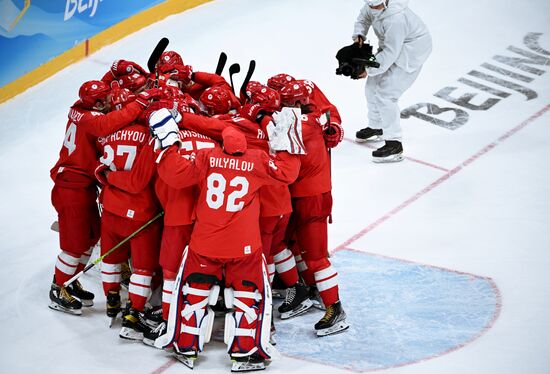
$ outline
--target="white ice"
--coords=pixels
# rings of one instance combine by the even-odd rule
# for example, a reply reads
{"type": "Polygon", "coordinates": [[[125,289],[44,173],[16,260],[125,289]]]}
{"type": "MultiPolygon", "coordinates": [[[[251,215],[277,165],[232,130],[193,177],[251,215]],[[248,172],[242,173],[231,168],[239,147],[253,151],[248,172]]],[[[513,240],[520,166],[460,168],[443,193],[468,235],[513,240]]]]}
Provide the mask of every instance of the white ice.
{"type": "MultiPolygon", "coordinates": [[[[531,101],[520,93],[492,85],[512,94],[487,111],[470,111],[468,124],[453,132],[414,118],[402,120],[406,160],[400,164],[378,165],[370,162],[370,148],[345,140],[333,153],[334,210],[329,242],[331,250],[344,245],[351,249],[489,278],[496,284],[501,298],[500,315],[485,333],[457,350],[422,361],[384,370],[393,373],[550,373],[550,301],[548,271],[550,267],[550,174],[549,169],[550,65],[531,65],[546,72],[528,83],[502,78],[532,88],[539,96],[531,101]]],[[[99,281],[90,275],[82,281],[97,294],[97,304],[78,318],[47,309],[48,293],[58,248],[58,237],[48,228],[57,215],[50,203],[49,169],[55,164],[63,138],[68,110],[82,81],[100,78],[114,59],[127,58],[144,64],[152,48],[162,35],[170,38],[170,47],[182,53],[185,61],[197,70],[213,71],[220,51],[227,51],[229,63],[240,62],[243,70],[251,58],[258,62],[254,79],[265,81],[269,76],[283,72],[313,80],[340,109],[347,139],[354,139],[354,132],[367,124],[362,81],[352,81],[334,74],[336,50],[349,42],[354,20],[363,1],[307,0],[217,0],[153,25],[95,53],[0,106],[1,143],[0,320],[3,334],[0,344],[0,373],[59,372],[137,373],[186,372],[186,368],[170,359],[165,353],[118,339],[118,329],[108,329],[99,281]]],[[[416,83],[400,100],[401,109],[420,102],[446,103],[433,95],[445,86],[459,87],[454,96],[471,92],[480,95],[471,101],[477,105],[492,96],[456,82],[487,61],[520,74],[524,72],[491,61],[494,54],[512,55],[507,46],[524,47],[523,38],[530,32],[540,33],[540,47],[550,51],[550,2],[542,0],[523,2],[505,0],[465,1],[412,1],[411,8],[422,17],[432,32],[435,49],[416,83]]],[[[267,370],[272,373],[343,373],[347,370],[282,355],[267,370]]],[[[212,343],[194,371],[201,373],[229,372],[230,365],[221,343],[212,343]]],[[[337,345],[346,345],[346,334],[338,335],[337,345]]],[[[244,75],[237,76],[237,86],[244,75]]]]}

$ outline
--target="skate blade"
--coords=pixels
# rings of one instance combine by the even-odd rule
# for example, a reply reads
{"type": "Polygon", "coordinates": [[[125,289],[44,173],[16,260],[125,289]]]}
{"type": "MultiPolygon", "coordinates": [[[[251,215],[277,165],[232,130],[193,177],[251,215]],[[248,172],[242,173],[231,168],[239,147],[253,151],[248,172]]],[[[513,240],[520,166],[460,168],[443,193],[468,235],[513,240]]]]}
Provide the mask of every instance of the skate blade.
{"type": "Polygon", "coordinates": [[[232,365],[231,372],[247,372],[254,371],[265,370],[265,363],[263,362],[257,363],[245,362],[241,362],[233,361],[232,365]]]}
{"type": "Polygon", "coordinates": [[[116,315],[112,317],[110,317],[109,328],[112,328],[114,324],[116,321],[117,315],[116,315]]]}
{"type": "Polygon", "coordinates": [[[192,369],[194,368],[194,363],[197,358],[198,357],[191,357],[181,354],[177,354],[177,353],[173,355],[175,358],[189,368],[192,369]]]}
{"type": "Polygon", "coordinates": [[[380,142],[384,140],[379,136],[376,135],[369,138],[365,139],[358,138],[355,138],[355,142],[358,143],[375,142],[380,142]]]}
{"type": "Polygon", "coordinates": [[[142,332],[138,332],[130,328],[124,327],[123,326],[119,334],[119,337],[124,339],[131,340],[139,341],[143,341],[143,334],[142,332]]]}
{"type": "Polygon", "coordinates": [[[156,349],[161,349],[157,347],[155,345],[155,340],[146,338],[143,338],[142,342],[146,345],[152,347],[156,349]]]}
{"type": "Polygon", "coordinates": [[[318,337],[322,337],[339,333],[341,333],[349,329],[350,325],[344,320],[345,321],[340,321],[331,327],[325,329],[319,330],[318,329],[316,333],[318,337]]]}
{"type": "Polygon", "coordinates": [[[80,309],[74,310],[76,309],[70,309],[63,307],[58,304],[54,302],[52,302],[49,304],[49,308],[53,310],[64,312],[68,314],[75,315],[80,315],[82,314],[82,310],[80,309]]]}
{"type": "Polygon", "coordinates": [[[83,307],[92,307],[94,305],[93,300],[87,300],[79,299],[81,302],[83,307]]]}
{"type": "Polygon", "coordinates": [[[299,306],[292,310],[287,312],[281,313],[280,319],[284,320],[303,314],[313,307],[313,302],[309,299],[305,299],[299,306]]]}
{"type": "Polygon", "coordinates": [[[378,163],[386,163],[399,162],[403,160],[404,158],[402,154],[401,153],[399,154],[393,155],[386,157],[373,157],[372,160],[373,162],[378,163]]]}

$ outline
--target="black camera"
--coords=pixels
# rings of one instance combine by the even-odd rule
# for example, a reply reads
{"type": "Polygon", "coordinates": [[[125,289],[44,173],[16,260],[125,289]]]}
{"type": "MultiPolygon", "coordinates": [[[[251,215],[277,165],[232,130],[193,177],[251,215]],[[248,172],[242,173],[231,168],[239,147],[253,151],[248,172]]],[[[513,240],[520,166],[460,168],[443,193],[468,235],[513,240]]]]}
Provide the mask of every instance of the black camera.
{"type": "Polygon", "coordinates": [[[366,67],[372,67],[377,68],[381,65],[376,60],[374,55],[372,52],[372,46],[366,42],[360,47],[358,43],[354,43],[339,50],[336,55],[339,65],[336,71],[336,75],[341,75],[348,76],[352,79],[358,79],[360,75],[364,72],[366,67]]]}

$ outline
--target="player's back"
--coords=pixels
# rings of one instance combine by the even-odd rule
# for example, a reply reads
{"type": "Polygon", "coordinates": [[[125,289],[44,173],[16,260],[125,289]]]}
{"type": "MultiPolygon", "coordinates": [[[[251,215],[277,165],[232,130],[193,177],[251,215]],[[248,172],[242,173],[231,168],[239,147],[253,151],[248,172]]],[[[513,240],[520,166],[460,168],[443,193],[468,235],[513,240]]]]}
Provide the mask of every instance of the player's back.
{"type": "Polygon", "coordinates": [[[268,179],[267,165],[268,155],[261,150],[249,149],[242,155],[238,156],[225,153],[220,149],[198,152],[196,162],[201,171],[200,193],[196,208],[197,218],[191,240],[190,246],[200,254],[211,257],[228,258],[233,258],[245,256],[261,248],[261,241],[259,227],[259,206],[258,191],[261,186],[273,182],[268,179]]]}
{"type": "MultiPolygon", "coordinates": [[[[112,171],[117,170],[130,171],[138,154],[147,143],[149,136],[148,130],[145,126],[138,124],[131,124],[99,140],[103,147],[103,155],[99,161],[109,166],[112,171]]],[[[150,183],[146,188],[136,193],[131,193],[110,185],[105,186],[103,193],[103,205],[106,210],[114,214],[125,217],[143,221],[152,217],[158,210],[158,203],[153,191],[153,187],[150,183]]]]}

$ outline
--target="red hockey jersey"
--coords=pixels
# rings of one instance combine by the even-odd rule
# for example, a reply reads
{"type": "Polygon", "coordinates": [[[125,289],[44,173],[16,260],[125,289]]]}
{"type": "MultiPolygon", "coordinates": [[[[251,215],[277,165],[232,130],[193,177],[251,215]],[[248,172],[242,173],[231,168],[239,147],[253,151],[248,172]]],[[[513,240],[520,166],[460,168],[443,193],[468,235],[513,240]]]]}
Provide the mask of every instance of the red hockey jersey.
{"type": "Polygon", "coordinates": [[[229,155],[218,148],[198,151],[194,160],[183,159],[179,154],[177,148],[173,146],[167,149],[158,162],[157,169],[160,177],[173,187],[180,188],[196,182],[199,186],[200,192],[196,208],[196,221],[189,246],[200,255],[217,258],[236,258],[246,256],[261,248],[261,241],[259,225],[259,207],[258,190],[263,184],[288,183],[296,178],[296,171],[288,161],[295,157],[284,152],[278,154],[275,159],[270,158],[264,151],[249,149],[241,156],[229,155]]]}
{"type": "MultiPolygon", "coordinates": [[[[115,132],[103,138],[98,139],[103,148],[104,153],[100,160],[103,164],[110,165],[111,170],[118,170],[129,171],[133,169],[136,158],[144,149],[149,138],[149,132],[148,128],[140,124],[133,124],[115,132]]],[[[119,188],[115,184],[110,184],[104,187],[102,194],[102,201],[104,209],[119,216],[141,221],[145,221],[153,217],[160,209],[151,184],[138,191],[129,192],[119,188]]]]}
{"type": "Polygon", "coordinates": [[[96,140],[98,137],[105,136],[129,124],[135,120],[141,112],[141,106],[137,103],[131,103],[121,110],[104,114],[100,112],[83,109],[77,104],[73,105],[69,111],[65,137],[59,155],[59,159],[54,167],[50,171],[51,178],[55,182],[58,174],[66,171],[70,171],[85,176],[84,181],[87,181],[81,186],[86,186],[95,183],[94,171],[99,157],[96,146],[96,140]]]}

